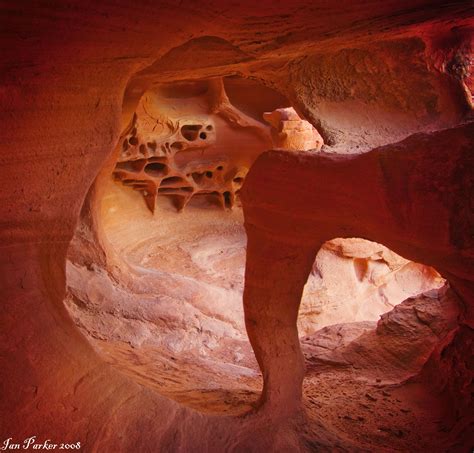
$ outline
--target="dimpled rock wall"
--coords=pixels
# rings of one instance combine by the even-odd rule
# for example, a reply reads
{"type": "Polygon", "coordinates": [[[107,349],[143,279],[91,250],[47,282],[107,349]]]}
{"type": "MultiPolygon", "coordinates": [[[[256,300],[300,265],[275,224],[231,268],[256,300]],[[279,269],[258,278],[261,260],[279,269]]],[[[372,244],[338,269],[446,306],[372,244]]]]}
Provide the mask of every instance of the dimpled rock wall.
{"type": "MultiPolygon", "coordinates": [[[[225,90],[223,79],[219,78],[182,86],[180,97],[165,96],[158,90],[146,92],[140,101],[131,123],[121,140],[121,148],[113,176],[119,181],[141,192],[149,209],[154,212],[157,196],[162,195],[172,198],[178,210],[182,210],[194,195],[211,195],[223,207],[233,207],[249,167],[260,153],[270,148],[272,144],[269,131],[265,126],[237,109],[230,102],[225,90]],[[183,88],[192,91],[183,100],[183,88]],[[239,143],[240,149],[234,150],[235,143],[239,143]]],[[[172,88],[179,94],[179,85],[172,88]]]]}
{"type": "MultiPolygon", "coordinates": [[[[303,366],[295,327],[298,302],[320,240],[349,234],[343,227],[332,228],[328,219],[345,218],[340,208],[328,218],[327,214],[356,187],[360,198],[352,196],[349,208],[360,235],[377,240],[406,257],[434,266],[462,296],[466,313],[457,333],[444,341],[432,363],[442,387],[463,398],[455,400],[455,417],[469,409],[468,393],[469,347],[472,343],[472,230],[469,181],[472,146],[467,127],[455,127],[467,120],[471,107],[470,55],[472,16],[469,2],[406,1],[274,2],[148,2],[55,0],[32,2],[4,1],[1,8],[2,34],[1,72],[0,211],[1,358],[0,441],[12,437],[17,443],[32,435],[58,442],[81,443],[83,451],[311,451],[352,445],[347,436],[339,436],[321,421],[308,432],[300,401],[303,366]],[[413,153],[407,172],[417,165],[424,170],[415,181],[398,170],[399,154],[382,150],[347,162],[311,154],[310,158],[273,153],[261,158],[247,190],[249,241],[246,296],[247,328],[265,378],[264,405],[247,417],[221,417],[202,415],[135,383],[104,362],[79,332],[64,307],[66,254],[84,201],[94,179],[119,144],[120,135],[131,122],[140,99],[156,81],[163,83],[237,75],[264,83],[285,95],[298,112],[316,127],[327,145],[349,152],[390,144],[416,133],[449,128],[448,132],[412,138],[403,145],[403,159],[413,153]],[[271,209],[272,227],[254,234],[249,219],[262,222],[265,202],[280,194],[287,213],[301,212],[302,223],[271,209]],[[388,191],[383,206],[351,203],[388,191]],[[328,202],[321,217],[318,201],[312,198],[323,186],[328,202]],[[304,183],[323,170],[313,193],[304,183]],[[301,234],[309,243],[288,244],[287,239],[301,234]],[[311,225],[311,234],[306,235],[306,218],[311,225]],[[421,203],[406,203],[408,195],[421,203]],[[426,234],[428,222],[435,234],[426,234]]],[[[473,443],[453,440],[463,447],[473,443]]]]}

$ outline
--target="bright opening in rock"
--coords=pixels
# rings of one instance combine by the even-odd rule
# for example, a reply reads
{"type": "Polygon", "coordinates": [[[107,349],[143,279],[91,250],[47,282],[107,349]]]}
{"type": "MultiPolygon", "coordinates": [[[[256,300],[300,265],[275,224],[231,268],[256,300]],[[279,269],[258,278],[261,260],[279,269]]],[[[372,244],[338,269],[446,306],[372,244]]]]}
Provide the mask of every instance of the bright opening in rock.
{"type": "Polygon", "coordinates": [[[79,227],[70,253],[67,306],[76,322],[94,345],[106,359],[143,384],[201,411],[224,412],[243,412],[259,398],[260,372],[245,331],[242,301],[246,240],[239,194],[249,168],[258,155],[272,147],[271,129],[263,119],[264,112],[288,107],[288,101],[275,91],[245,79],[228,78],[216,80],[160,85],[144,93],[120,141],[112,171],[97,182],[99,212],[96,220],[107,255],[114,254],[114,266],[88,262],[85,266],[79,227]]]}
{"type": "Polygon", "coordinates": [[[472,11],[468,2],[204,2],[91,2],[7,2],[3,11],[1,177],[2,193],[1,289],[0,448],[18,450],[29,435],[35,447],[52,445],[89,452],[205,451],[212,452],[406,452],[471,451],[473,443],[474,271],[474,157],[472,11]]]}
{"type": "MultiPolygon", "coordinates": [[[[272,147],[271,132],[284,128],[292,130],[285,120],[302,121],[294,114],[286,115],[287,101],[275,92],[241,79],[228,79],[217,91],[201,90],[197,95],[192,83],[160,86],[144,94],[122,141],[131,145],[120,149],[112,177],[103,178],[99,221],[107,244],[117,257],[118,273],[91,263],[84,267],[73,251],[68,267],[69,296],[66,303],[76,323],[105,358],[140,383],[201,411],[240,413],[251,408],[258,398],[261,375],[246,334],[242,301],[244,282],[246,238],[238,195],[248,169],[259,154],[272,147]],[[273,129],[258,121],[268,109],[275,113],[264,115],[273,129]],[[222,103],[215,113],[208,114],[209,104],[222,103]],[[207,130],[207,142],[195,144],[197,137],[203,138],[207,130]],[[256,93],[263,93],[261,104],[255,104],[256,93]],[[181,86],[188,90],[178,96],[181,86]]],[[[408,329],[413,346],[413,338],[428,345],[433,334],[419,318],[419,311],[444,319],[439,301],[443,294],[445,282],[434,269],[404,259],[381,245],[361,239],[335,239],[324,244],[318,254],[304,292],[299,313],[298,327],[308,368],[305,391],[310,395],[321,364],[333,363],[336,367],[356,366],[346,351],[365,346],[369,357],[385,346],[395,355],[401,342],[379,342],[377,335],[381,329],[408,329]]],[[[425,359],[426,349],[412,351],[411,362],[400,369],[388,362],[375,379],[396,382],[417,372],[425,359]]],[[[301,127],[284,137],[300,145],[307,131],[301,127]]]]}

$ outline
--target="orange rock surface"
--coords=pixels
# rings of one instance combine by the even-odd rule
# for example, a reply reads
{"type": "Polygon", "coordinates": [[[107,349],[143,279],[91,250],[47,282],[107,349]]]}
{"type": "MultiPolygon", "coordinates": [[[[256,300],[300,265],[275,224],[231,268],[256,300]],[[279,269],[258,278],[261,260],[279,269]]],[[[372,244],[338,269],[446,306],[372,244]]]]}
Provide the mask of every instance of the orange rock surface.
{"type": "Polygon", "coordinates": [[[191,83],[157,89],[145,93],[139,102],[131,123],[121,140],[118,161],[113,175],[125,184],[142,193],[149,209],[154,212],[157,195],[172,197],[178,209],[182,210],[194,195],[213,195],[221,206],[232,208],[250,166],[258,155],[271,147],[270,133],[263,124],[240,111],[230,103],[221,77],[198,83],[191,83]]]}
{"type": "MultiPolygon", "coordinates": [[[[304,364],[297,333],[296,320],[304,285],[311,269],[316,253],[325,242],[333,237],[363,237],[385,244],[405,257],[433,266],[449,281],[464,306],[458,326],[452,330],[451,336],[468,335],[472,331],[474,310],[472,299],[474,288],[474,271],[472,229],[471,191],[474,174],[474,161],[471,155],[474,142],[474,125],[469,124],[430,134],[414,135],[399,143],[386,146],[358,156],[337,156],[324,154],[273,152],[263,154],[252,168],[242,194],[248,243],[244,303],[247,331],[264,376],[263,401],[274,409],[286,412],[291,408],[296,410],[301,400],[304,364]],[[268,175],[265,184],[261,183],[263,174],[268,175]]],[[[466,393],[472,384],[472,374],[467,364],[458,369],[450,357],[438,357],[437,368],[451,367],[457,379],[455,388],[449,388],[454,405],[467,410],[466,393]]],[[[440,380],[440,371],[430,377],[431,382],[440,380]]],[[[470,357],[473,343],[467,342],[466,353],[470,357]]]]}
{"type": "Polygon", "coordinates": [[[323,144],[323,139],[315,128],[307,121],[300,118],[293,108],[278,109],[272,112],[266,112],[263,116],[266,121],[272,126],[271,130],[273,142],[273,149],[279,149],[304,151],[314,149],[319,151],[323,144]]]}
{"type": "MultiPolygon", "coordinates": [[[[473,211],[472,45],[473,17],[470,2],[380,1],[204,2],[108,2],[78,1],[20,2],[6,0],[1,6],[2,36],[0,178],[1,249],[0,446],[7,442],[22,444],[26,438],[77,445],[85,452],[210,451],[463,451],[472,446],[472,357],[474,308],[473,211]],[[185,178],[190,174],[217,170],[223,156],[231,169],[217,189],[220,198],[236,193],[240,167],[251,168],[241,192],[248,240],[243,295],[246,329],[253,353],[237,319],[228,313],[236,331],[225,330],[227,325],[208,304],[194,293],[210,323],[203,328],[198,312],[190,339],[202,350],[200,329],[231,338],[217,347],[223,358],[220,369],[214,356],[205,370],[194,354],[177,358],[166,350],[124,341],[132,329],[134,340],[160,334],[147,329],[152,325],[187,328],[189,311],[177,309],[183,295],[153,306],[154,296],[187,281],[184,272],[167,281],[156,277],[160,269],[139,268],[113,244],[105,213],[111,198],[110,184],[152,216],[142,201],[152,210],[164,200],[146,199],[162,187],[164,178],[146,172],[161,170],[161,146],[155,155],[144,110],[155,95],[161,102],[149,121],[165,116],[175,122],[162,136],[170,178],[185,178]],[[319,249],[329,239],[355,237],[375,241],[414,262],[435,268],[452,289],[404,301],[378,322],[332,325],[304,337],[307,369],[296,326],[301,297],[319,249]],[[264,151],[272,146],[262,113],[291,107],[319,133],[324,141],[322,152],[264,151]],[[209,156],[199,162],[200,146],[187,164],[170,160],[170,148],[198,126],[210,133],[209,156]],[[193,108],[190,122],[171,107],[201,94],[185,89],[209,83],[205,116],[193,108]],[[111,180],[121,166],[132,165],[137,192],[111,180]],[[216,386],[214,402],[204,408],[198,382],[216,386]],[[81,304],[91,323],[79,327],[81,304]],[[178,397],[185,384],[196,399],[178,397]]],[[[177,199],[178,208],[190,203],[182,215],[206,212],[208,208],[177,199]]],[[[227,239],[216,232],[205,250],[227,239]]],[[[180,265],[177,242],[169,267],[180,265]]],[[[364,276],[369,262],[358,261],[357,272],[364,276]]],[[[137,231],[145,231],[151,224],[136,223],[137,231]]],[[[169,343],[180,348],[178,334],[169,343]]]]}

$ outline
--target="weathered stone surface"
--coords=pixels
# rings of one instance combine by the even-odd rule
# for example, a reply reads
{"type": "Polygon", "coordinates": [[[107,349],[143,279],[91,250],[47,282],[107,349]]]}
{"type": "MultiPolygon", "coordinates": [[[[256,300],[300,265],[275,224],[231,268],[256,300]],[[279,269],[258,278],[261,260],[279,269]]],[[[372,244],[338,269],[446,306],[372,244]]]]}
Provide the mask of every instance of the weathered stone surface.
{"type": "MultiPolygon", "coordinates": [[[[329,5],[311,1],[279,2],[163,2],[100,2],[68,0],[64,2],[6,2],[2,4],[1,138],[0,145],[1,289],[1,357],[0,440],[11,437],[20,442],[33,433],[40,438],[83,443],[83,451],[233,451],[301,451],[353,447],[350,435],[341,436],[318,419],[308,432],[303,418],[278,418],[288,396],[298,397],[303,371],[295,327],[298,299],[317,250],[306,253],[307,243],[280,247],[277,264],[251,255],[273,249],[266,236],[251,237],[248,269],[251,281],[266,266],[261,289],[277,296],[262,324],[261,336],[251,322],[249,331],[266,376],[266,396],[270,395],[274,411],[259,411],[245,418],[201,415],[137,383],[104,362],[75,326],[64,306],[66,254],[83,205],[93,183],[117,145],[142,96],[153,84],[236,75],[253,78],[280,91],[318,130],[332,150],[351,152],[388,144],[419,131],[431,131],[460,124],[470,112],[469,46],[472,16],[468,2],[402,1],[333,2],[329,5]],[[279,279],[272,290],[270,275],[298,274],[292,289],[279,279]],[[266,349],[279,321],[283,316],[281,334],[272,351],[266,349]],[[287,370],[294,366],[294,379],[285,371],[275,382],[275,372],[287,370]],[[278,391],[280,383],[288,384],[280,398],[278,391]],[[280,359],[266,365],[273,353],[280,359]]],[[[444,378],[453,394],[466,387],[465,346],[472,336],[472,257],[469,232],[472,208],[467,203],[471,189],[459,183],[472,174],[470,148],[464,148],[463,165],[454,165],[459,141],[469,142],[462,128],[435,136],[441,144],[422,138],[408,165],[399,167],[396,153],[386,160],[381,152],[343,162],[317,156],[317,161],[302,159],[305,169],[294,172],[291,163],[291,175],[274,169],[275,152],[257,163],[256,174],[263,161],[267,166],[259,185],[265,200],[273,200],[279,187],[294,218],[271,214],[267,220],[283,232],[293,227],[293,235],[320,248],[313,235],[305,236],[308,197],[320,192],[296,192],[299,181],[308,181],[308,171],[330,183],[327,173],[338,175],[337,186],[326,185],[324,193],[339,193],[317,219],[311,217],[312,233],[330,223],[326,213],[337,207],[334,217],[344,218],[344,208],[356,204],[355,189],[363,202],[387,187],[398,187],[399,193],[387,191],[389,207],[357,205],[351,219],[362,237],[378,240],[407,258],[435,266],[461,296],[466,309],[458,336],[439,350],[444,378]],[[371,173],[373,155],[378,155],[384,172],[371,173]],[[425,160],[420,148],[437,150],[425,160]],[[371,225],[373,213],[387,221],[371,225]],[[448,179],[437,188],[433,185],[442,174],[448,179]],[[341,179],[350,186],[346,192],[339,191],[341,179]],[[370,237],[375,228],[381,237],[370,237]]],[[[118,262],[109,248],[88,250],[89,255],[114,267],[118,262]]],[[[84,228],[82,240],[103,241],[102,233],[84,228]]],[[[92,225],[99,213],[82,211],[92,225]]],[[[342,227],[338,234],[331,228],[329,238],[347,235],[342,227]]],[[[291,400],[288,409],[299,409],[298,401],[291,400]]],[[[368,449],[362,440],[356,447],[368,449]]]]}
{"type": "Polygon", "coordinates": [[[263,117],[271,126],[271,133],[273,141],[273,149],[295,150],[304,151],[313,149],[319,151],[324,143],[322,138],[312,124],[305,120],[301,119],[293,108],[282,108],[274,111],[264,113],[263,117]]]}
{"type": "Polygon", "coordinates": [[[232,105],[226,93],[222,78],[153,89],[143,94],[133,116],[131,123],[120,139],[117,162],[113,177],[142,194],[150,211],[154,213],[157,196],[162,195],[172,198],[178,210],[182,210],[194,195],[212,196],[224,208],[232,208],[250,166],[258,155],[271,147],[270,133],[264,125],[245,114],[232,105]]]}
{"type": "Polygon", "coordinates": [[[369,321],[377,321],[380,316],[408,298],[420,295],[431,290],[434,297],[444,284],[444,279],[431,267],[409,261],[397,255],[382,245],[361,239],[351,238],[342,239],[338,238],[325,243],[319,251],[304,290],[298,318],[298,329],[301,335],[307,335],[325,326],[346,322],[369,321]]]}

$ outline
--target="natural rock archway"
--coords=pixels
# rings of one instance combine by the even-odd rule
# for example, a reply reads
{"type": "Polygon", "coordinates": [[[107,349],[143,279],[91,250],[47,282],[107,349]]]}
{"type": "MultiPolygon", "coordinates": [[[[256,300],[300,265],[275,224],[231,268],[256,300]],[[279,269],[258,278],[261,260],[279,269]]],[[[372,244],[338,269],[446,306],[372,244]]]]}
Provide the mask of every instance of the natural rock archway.
{"type": "MultiPolygon", "coordinates": [[[[324,240],[355,235],[377,240],[408,258],[434,266],[451,283],[465,306],[460,325],[439,344],[423,372],[451,395],[461,395],[451,401],[453,419],[469,425],[469,352],[472,345],[472,250],[468,232],[472,225],[469,178],[472,173],[470,126],[461,126],[472,113],[471,57],[472,13],[469,2],[406,1],[318,2],[305,0],[290,2],[181,2],[100,2],[70,0],[45,2],[4,2],[1,12],[3,37],[0,114],[2,121],[0,148],[1,280],[1,357],[0,442],[10,438],[19,443],[33,434],[41,441],[80,443],[84,451],[299,451],[372,448],[375,438],[354,440],[327,427],[321,418],[310,426],[299,411],[303,365],[295,325],[299,300],[316,251],[324,240]],[[156,393],[119,372],[103,360],[77,328],[64,305],[67,253],[81,215],[89,229],[79,224],[86,256],[80,259],[93,270],[98,262],[130,279],[133,275],[101,241],[107,240],[94,226],[99,214],[88,200],[101,197],[101,177],[110,177],[116,163],[114,154],[143,94],[159,84],[237,76],[258,81],[284,94],[297,113],[320,132],[327,152],[354,153],[388,145],[362,157],[270,153],[259,159],[248,182],[246,215],[249,238],[248,285],[245,295],[249,334],[265,377],[264,407],[245,417],[206,416],[156,393]],[[397,145],[389,145],[418,132],[425,132],[397,145]],[[331,217],[348,221],[333,225],[331,217]],[[326,209],[307,212],[310,205],[326,209]],[[270,276],[279,273],[278,279],[271,283],[270,276]],[[295,238],[287,242],[290,228],[295,238]],[[272,212],[271,206],[286,207],[272,212]]],[[[449,445],[471,445],[470,440],[457,426],[437,435],[449,445]]],[[[438,448],[438,437],[425,436],[426,445],[438,448]]],[[[230,117],[233,113],[225,101],[221,106],[230,117]]]]}
{"type": "MultiPolygon", "coordinates": [[[[394,250],[414,260],[434,266],[448,279],[465,305],[459,335],[472,331],[473,315],[472,299],[473,289],[473,220],[470,194],[474,183],[474,162],[472,155],[474,128],[472,124],[431,134],[415,135],[400,143],[384,147],[359,156],[346,157],[306,153],[269,152],[259,158],[250,173],[242,194],[246,228],[248,236],[248,249],[244,301],[247,329],[264,377],[263,403],[286,415],[300,406],[304,364],[299,344],[296,321],[302,293],[316,253],[323,243],[333,237],[363,237],[387,244],[394,250]],[[267,175],[265,185],[261,184],[263,172],[267,175]]],[[[461,404],[472,378],[468,370],[459,370],[456,389],[460,394],[450,395],[461,404]]]]}

